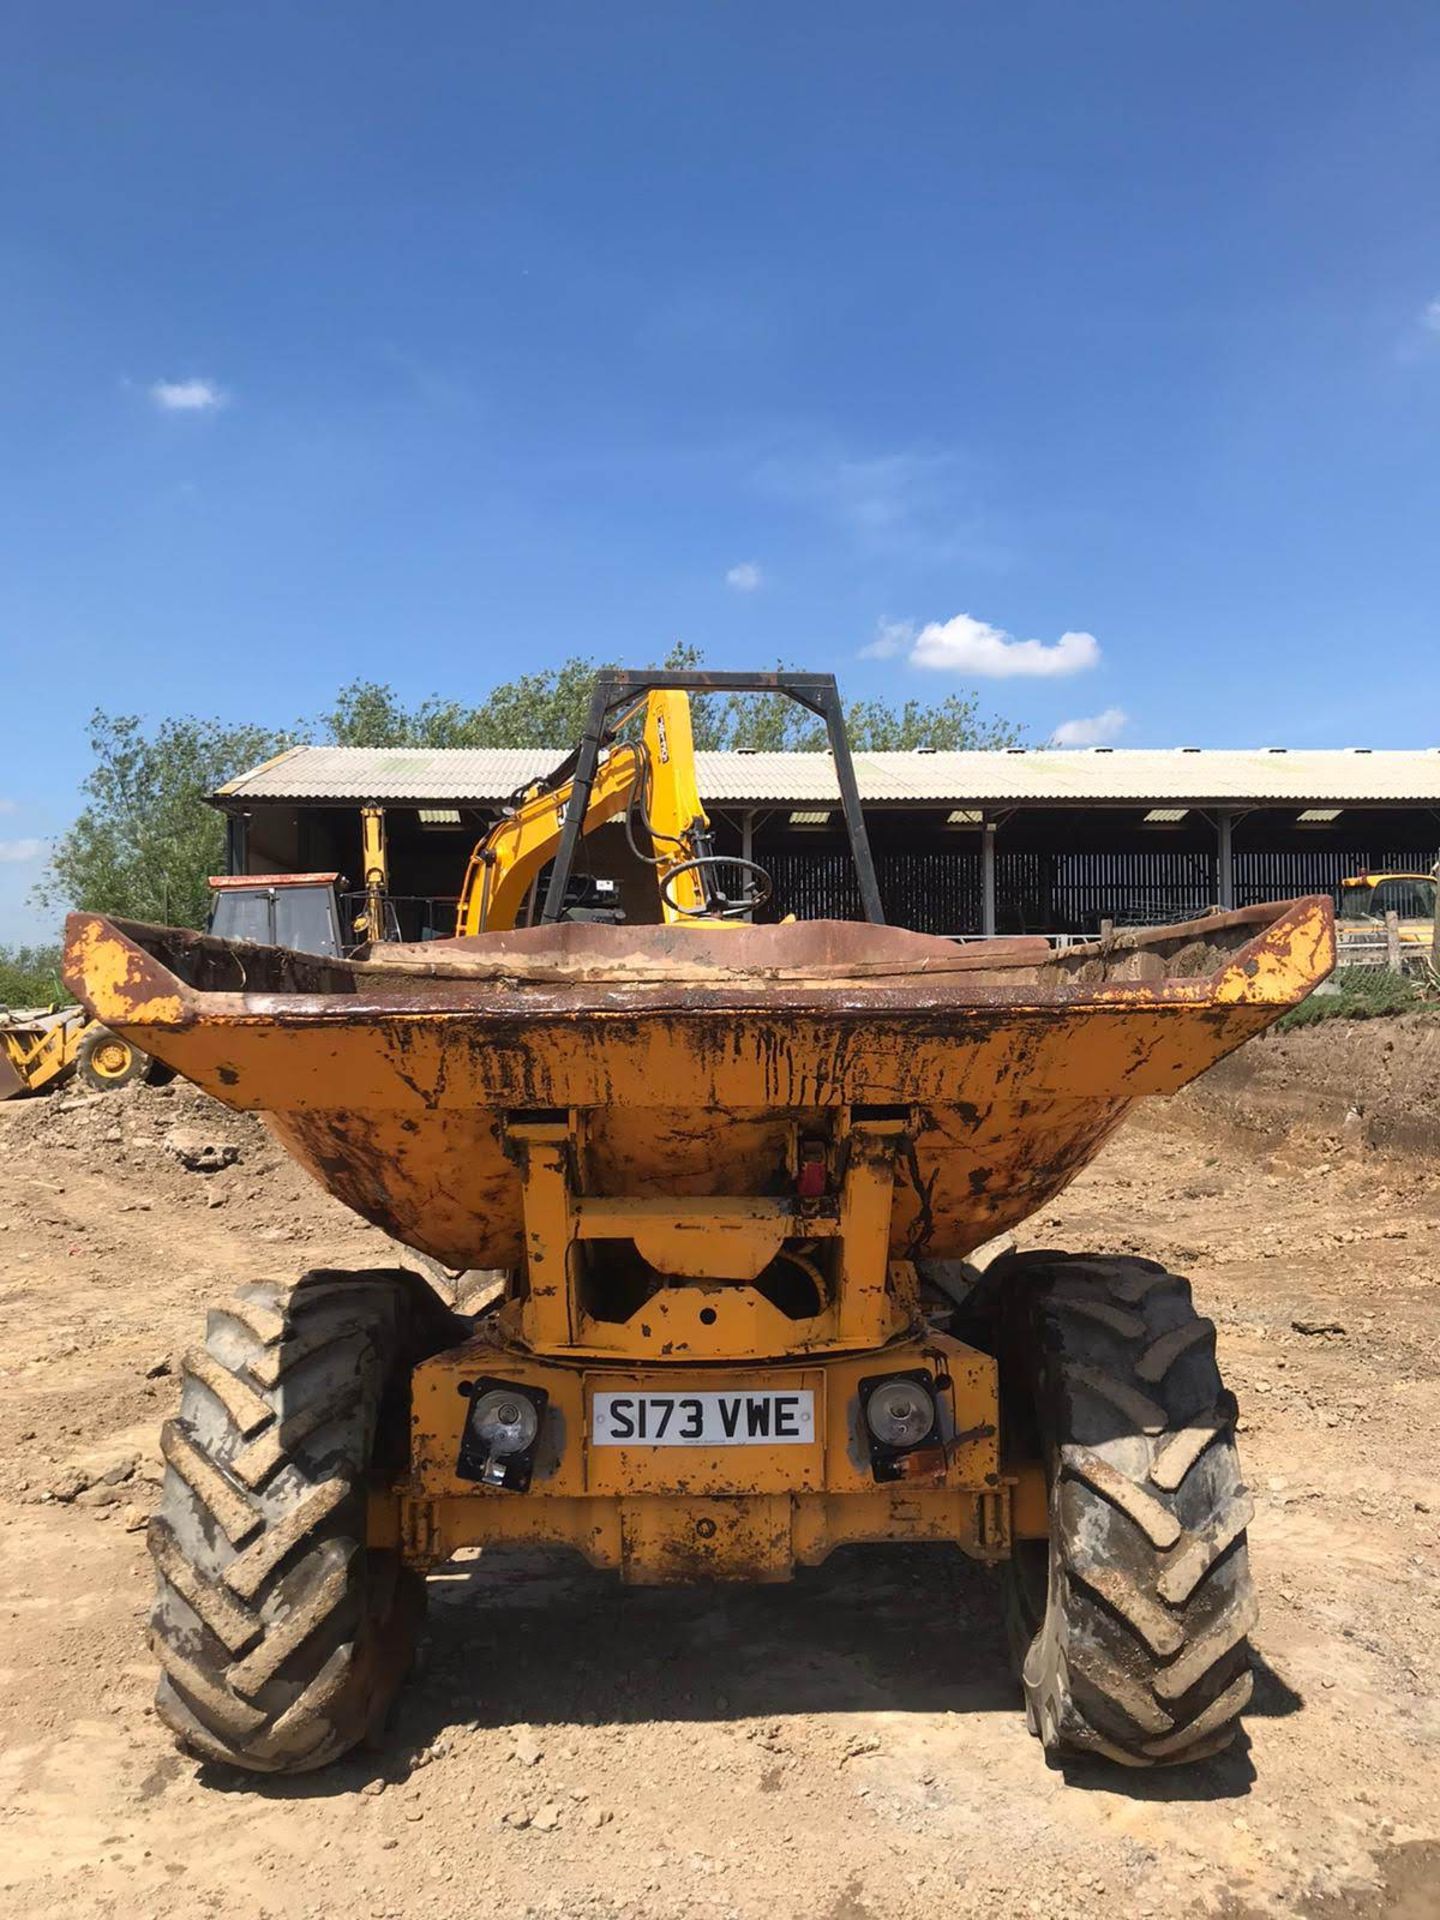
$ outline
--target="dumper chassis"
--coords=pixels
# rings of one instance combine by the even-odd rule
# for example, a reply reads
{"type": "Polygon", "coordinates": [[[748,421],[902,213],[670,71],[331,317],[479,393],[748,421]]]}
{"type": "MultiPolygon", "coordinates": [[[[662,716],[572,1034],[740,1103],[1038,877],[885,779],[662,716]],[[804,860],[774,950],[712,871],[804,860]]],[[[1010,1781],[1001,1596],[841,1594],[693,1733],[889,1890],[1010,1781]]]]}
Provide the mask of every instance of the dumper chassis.
{"type": "MultiPolygon", "coordinates": [[[[67,978],[96,1016],[231,1104],[262,1110],[278,1138],[331,1192],[433,1261],[503,1271],[501,1294],[473,1319],[455,1315],[414,1272],[320,1272],[238,1291],[185,1360],[179,1413],[164,1427],[165,1486],[152,1531],[159,1714],[192,1752],[260,1773],[324,1766],[379,1728],[404,1678],[424,1600],[424,1574],[466,1547],[519,1543],[569,1547],[628,1581],[783,1580],[844,1544],[946,1543],[997,1569],[1028,1723],[1055,1764],[1094,1757],[1138,1768],[1201,1761],[1231,1742],[1250,1691],[1249,1513],[1211,1322],[1195,1311],[1187,1281],[1144,1259],[1026,1251],[974,1268],[965,1257],[1058,1193],[1142,1094],[1172,1091],[1295,1003],[1334,963],[1330,907],[1318,899],[1244,910],[1056,954],[1041,940],[968,948],[871,924],[649,926],[565,925],[561,873],[552,924],[337,961],[77,915],[67,929],[67,978]]],[[[603,771],[607,713],[646,677],[602,678],[567,805],[572,855],[590,778],[603,771]]],[[[801,675],[802,692],[838,736],[833,681],[801,675]]],[[[876,906],[857,802],[857,867],[876,906]]],[[[842,795],[854,783],[841,737],[835,758],[842,795]]]]}
{"type": "MultiPolygon", "coordinates": [[[[407,1271],[313,1272],[292,1288],[252,1286],[211,1314],[205,1343],[185,1358],[180,1414],[164,1428],[165,1493],[150,1534],[159,1580],[151,1640],[161,1664],[160,1715],[192,1752],[255,1771],[299,1771],[327,1764],[380,1726],[406,1673],[424,1608],[423,1567],[437,1563],[463,1532],[493,1540],[480,1508],[475,1529],[428,1520],[423,1546],[395,1522],[395,1476],[404,1472],[409,1379],[430,1381],[427,1360],[474,1368],[477,1348],[421,1279],[407,1271]]],[[[1193,1311],[1186,1282],[1148,1261],[1040,1255],[1008,1263],[1027,1351],[1041,1354],[1022,1424],[1043,1446],[1048,1501],[1022,1465],[1008,1477],[1022,1495],[1020,1525],[1047,1530],[1009,1536],[999,1517],[954,1527],[955,1543],[1004,1567],[1006,1619],[1030,1725],[1054,1759],[1093,1753],[1135,1767],[1200,1760],[1229,1744],[1251,1688],[1247,1635],[1256,1615],[1244,1540],[1252,1504],[1238,1473],[1231,1402],[1218,1382],[1212,1324],[1193,1311]]],[[[708,1551],[741,1504],[704,1497],[664,1516],[664,1560],[647,1572],[669,1579],[715,1572],[773,1578],[775,1567],[733,1566],[708,1551]]],[[[898,1499],[872,1530],[863,1517],[854,1537],[944,1538],[943,1513],[898,1499]]],[[[591,1516],[591,1557],[609,1564],[600,1516],[591,1516]]]]}

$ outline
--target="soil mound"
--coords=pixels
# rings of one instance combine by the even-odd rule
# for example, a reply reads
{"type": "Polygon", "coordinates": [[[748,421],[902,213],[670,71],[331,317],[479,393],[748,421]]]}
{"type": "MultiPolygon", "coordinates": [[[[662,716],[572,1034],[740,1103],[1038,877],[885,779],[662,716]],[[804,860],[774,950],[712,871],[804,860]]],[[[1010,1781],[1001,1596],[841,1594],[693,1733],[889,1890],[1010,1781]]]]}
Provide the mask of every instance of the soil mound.
{"type": "Polygon", "coordinates": [[[243,1160],[251,1171],[267,1170],[282,1157],[258,1116],[231,1110],[181,1079],[154,1088],[140,1081],[114,1091],[94,1092],[71,1088],[59,1093],[19,1099],[0,1106],[0,1145],[11,1155],[75,1154],[83,1164],[110,1172],[181,1173],[188,1169],[217,1170],[243,1160]]]}
{"type": "Polygon", "coordinates": [[[1390,1018],[1359,1021],[1334,1020],[1257,1039],[1215,1067],[1177,1099],[1177,1107],[1267,1134],[1314,1138],[1320,1144],[1358,1144],[1392,1152],[1431,1154],[1440,1153],[1440,1013],[1426,1012],[1390,1018]]]}

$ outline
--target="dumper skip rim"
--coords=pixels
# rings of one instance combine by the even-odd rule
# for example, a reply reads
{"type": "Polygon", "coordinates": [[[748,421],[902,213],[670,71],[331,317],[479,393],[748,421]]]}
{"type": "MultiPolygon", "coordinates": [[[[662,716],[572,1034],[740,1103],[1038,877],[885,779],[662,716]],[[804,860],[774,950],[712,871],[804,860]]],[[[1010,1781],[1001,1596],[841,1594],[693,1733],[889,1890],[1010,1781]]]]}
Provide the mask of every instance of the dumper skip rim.
{"type": "Polygon", "coordinates": [[[461,957],[412,948],[415,959],[328,960],[80,912],[66,920],[65,979],[93,1014],[111,1026],[181,1031],[196,1024],[341,1026],[372,1018],[447,1021],[489,1016],[528,1020],[558,1015],[733,1014],[814,1011],[838,1019],[890,1012],[919,1015],[976,1010],[1114,1010],[1248,1006],[1271,1008],[1297,1003],[1333,968],[1335,957],[1333,907],[1323,895],[1225,912],[1056,951],[1040,937],[958,947],[929,935],[901,935],[918,946],[872,961],[784,965],[775,957],[820,929],[881,936],[897,932],[856,923],[804,922],[729,932],[713,964],[698,932],[678,933],[692,958],[675,964],[675,935],[659,928],[537,928],[434,946],[470,950],[461,957]],[[1162,948],[1203,949],[1207,936],[1254,926],[1255,937],[1204,972],[1166,973],[1162,948]],[[235,986],[198,987],[173,968],[239,972],[235,986]],[[1112,977],[1149,962],[1150,977],[1112,977]]]}

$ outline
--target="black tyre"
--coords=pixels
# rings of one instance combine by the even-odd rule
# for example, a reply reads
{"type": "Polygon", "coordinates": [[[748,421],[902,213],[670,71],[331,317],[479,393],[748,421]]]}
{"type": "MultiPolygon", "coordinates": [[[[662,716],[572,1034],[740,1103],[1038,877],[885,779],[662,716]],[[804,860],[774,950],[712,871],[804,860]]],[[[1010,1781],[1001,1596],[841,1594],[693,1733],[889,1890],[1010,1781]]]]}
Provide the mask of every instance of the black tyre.
{"type": "Polygon", "coordinates": [[[1252,1687],[1248,1634],[1257,1615],[1244,1536],[1254,1505],[1241,1477],[1233,1436],[1234,1406],[1215,1365],[1213,1324],[1194,1311],[1188,1282],[1147,1261],[1043,1254],[1012,1256],[1003,1271],[1004,1360],[1017,1393],[1014,1415],[1022,1445],[1039,1446],[1049,1483],[1050,1541],[1020,1543],[1006,1571],[1007,1615],[1031,1726],[1053,1761],[1086,1753],[1139,1767],[1200,1761],[1231,1743],[1252,1687]]]}
{"type": "Polygon", "coordinates": [[[161,1433],[167,1467],[161,1503],[148,1534],[158,1576],[150,1642],[162,1666],[156,1709],[184,1747],[203,1757],[259,1772],[305,1772],[335,1759],[379,1727],[408,1669],[424,1602],[424,1581],[392,1554],[366,1545],[366,1497],[373,1477],[402,1470],[407,1453],[409,1378],[415,1362],[460,1338],[464,1331],[417,1276],[400,1270],[364,1273],[311,1272],[293,1286],[253,1284],[208,1316],[206,1340],[184,1362],[180,1413],[161,1433]]]}
{"type": "Polygon", "coordinates": [[[112,1091],[135,1082],[155,1078],[159,1065],[150,1055],[103,1026],[91,1025],[80,1039],[75,1056],[75,1075],[94,1091],[112,1091]]]}

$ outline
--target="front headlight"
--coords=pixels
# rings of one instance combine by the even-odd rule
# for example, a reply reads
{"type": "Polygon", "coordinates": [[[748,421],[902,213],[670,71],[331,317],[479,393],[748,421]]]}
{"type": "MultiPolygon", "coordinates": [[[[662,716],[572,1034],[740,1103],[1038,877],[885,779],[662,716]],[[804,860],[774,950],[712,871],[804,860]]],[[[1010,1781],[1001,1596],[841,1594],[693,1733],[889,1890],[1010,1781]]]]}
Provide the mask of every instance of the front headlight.
{"type": "Polygon", "coordinates": [[[471,1424],[475,1434],[492,1455],[502,1457],[526,1451],[533,1444],[539,1429],[538,1412],[530,1399],[512,1390],[504,1388],[487,1391],[472,1405],[471,1424]]]}
{"type": "Polygon", "coordinates": [[[858,1383],[863,1424],[860,1436],[868,1447],[873,1475],[878,1482],[902,1480],[942,1484],[948,1462],[943,1434],[950,1410],[941,1408],[937,1395],[944,1390],[929,1369],[916,1369],[910,1372],[868,1377],[858,1383]]]}
{"type": "Polygon", "coordinates": [[[884,1447],[900,1451],[918,1445],[930,1435],[937,1418],[934,1398],[918,1381],[905,1377],[897,1377],[874,1386],[865,1404],[865,1416],[872,1435],[884,1447]]]}
{"type": "Polygon", "coordinates": [[[542,1388],[486,1377],[459,1385],[472,1401],[462,1434],[456,1471],[459,1476],[493,1488],[524,1492],[529,1489],[549,1395],[542,1388]]]}

